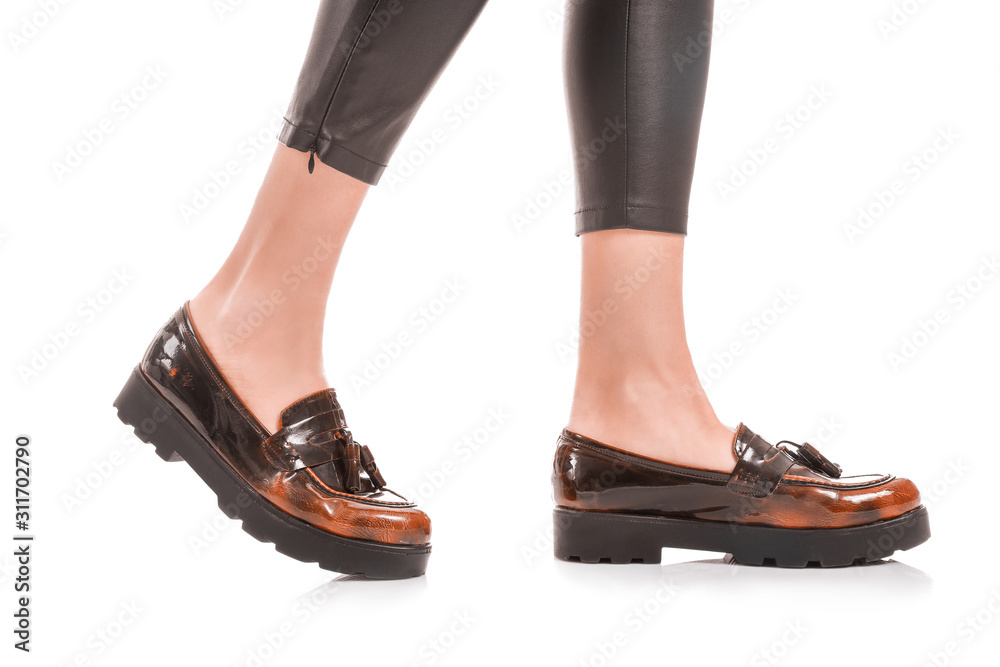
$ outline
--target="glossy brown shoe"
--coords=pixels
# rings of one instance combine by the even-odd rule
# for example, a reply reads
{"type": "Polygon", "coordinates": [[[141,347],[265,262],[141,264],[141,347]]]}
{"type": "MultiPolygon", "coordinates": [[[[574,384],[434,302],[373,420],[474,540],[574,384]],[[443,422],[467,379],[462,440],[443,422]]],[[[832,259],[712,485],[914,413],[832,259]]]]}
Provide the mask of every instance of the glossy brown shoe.
{"type": "Polygon", "coordinates": [[[733,448],[738,461],[732,473],[680,467],[620,450],[565,429],[558,440],[554,464],[554,546],[556,558],[586,562],[659,563],[663,546],[731,553],[737,562],[760,565],[766,562],[788,567],[835,566],[878,560],[925,542],[930,536],[928,516],[913,482],[888,475],[841,476],[841,469],[809,445],[784,441],[774,447],[741,423],[734,437],[733,448]]]}
{"type": "Polygon", "coordinates": [[[134,428],[138,438],[154,445],[161,459],[187,462],[218,496],[220,508],[259,541],[273,542],[279,552],[333,571],[376,578],[402,578],[423,575],[431,551],[429,518],[409,501],[388,489],[368,448],[354,442],[333,389],[322,390],[298,400],[282,411],[279,430],[272,434],[250,412],[223,376],[196,334],[186,303],[162,328],[115,401],[120,420],[134,428]]]}

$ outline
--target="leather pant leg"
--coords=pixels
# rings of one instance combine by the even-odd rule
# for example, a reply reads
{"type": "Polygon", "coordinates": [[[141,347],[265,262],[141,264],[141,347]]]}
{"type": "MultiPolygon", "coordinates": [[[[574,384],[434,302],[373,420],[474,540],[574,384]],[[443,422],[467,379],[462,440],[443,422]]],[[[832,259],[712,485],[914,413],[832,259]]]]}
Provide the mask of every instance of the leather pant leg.
{"type": "MultiPolygon", "coordinates": [[[[625,228],[685,234],[690,191],[707,80],[713,0],[566,0],[564,68],[577,188],[576,233],[625,228]]],[[[323,0],[308,51],[279,139],[290,147],[314,153],[321,162],[372,185],[376,183],[418,108],[485,5],[486,0],[323,0]]]]}
{"type": "Polygon", "coordinates": [[[314,153],[316,159],[354,178],[373,185],[377,183],[399,141],[434,84],[485,5],[487,0],[322,0],[310,43],[278,140],[289,147],[314,153]]]}
{"type": "Polygon", "coordinates": [[[564,61],[567,103],[573,144],[577,195],[576,233],[623,228],[686,234],[688,205],[708,75],[713,0],[567,0],[564,43],[564,61]]]}

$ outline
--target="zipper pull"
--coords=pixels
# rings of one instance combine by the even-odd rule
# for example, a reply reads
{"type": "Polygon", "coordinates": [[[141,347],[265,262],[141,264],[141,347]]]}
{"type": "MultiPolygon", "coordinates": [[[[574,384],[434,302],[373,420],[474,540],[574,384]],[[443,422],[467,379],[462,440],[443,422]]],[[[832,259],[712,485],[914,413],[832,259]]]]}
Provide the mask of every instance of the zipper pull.
{"type": "Polygon", "coordinates": [[[310,149],[310,155],[308,163],[308,171],[311,175],[314,171],[315,165],[315,156],[316,148],[314,144],[310,149]]]}

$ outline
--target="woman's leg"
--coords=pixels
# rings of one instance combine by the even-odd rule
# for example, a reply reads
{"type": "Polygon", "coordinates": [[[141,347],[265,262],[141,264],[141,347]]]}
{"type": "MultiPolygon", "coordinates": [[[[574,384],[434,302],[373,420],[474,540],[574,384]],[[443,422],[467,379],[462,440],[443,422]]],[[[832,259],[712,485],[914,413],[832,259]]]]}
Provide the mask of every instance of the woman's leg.
{"type": "Polygon", "coordinates": [[[190,304],[191,315],[200,335],[226,378],[265,427],[274,432],[281,410],[298,398],[329,386],[323,376],[322,337],[327,301],[339,255],[369,186],[322,164],[310,175],[305,154],[282,145],[278,147],[239,239],[220,270],[190,304]]]}
{"type": "Polygon", "coordinates": [[[682,301],[682,256],[688,204],[708,72],[713,0],[571,0],[567,6],[565,58],[567,93],[577,178],[577,233],[583,235],[582,309],[578,375],[568,429],[626,450],[681,465],[731,471],[736,461],[731,451],[734,432],[718,420],[698,380],[685,337],[682,301]]]}
{"type": "Polygon", "coordinates": [[[322,361],[322,332],[327,302],[338,258],[369,185],[375,184],[413,116],[482,9],[487,0],[323,0],[312,37],[275,155],[239,240],[217,275],[191,302],[191,315],[205,344],[230,383],[265,426],[275,430],[280,411],[295,399],[326,387],[322,361]]]}

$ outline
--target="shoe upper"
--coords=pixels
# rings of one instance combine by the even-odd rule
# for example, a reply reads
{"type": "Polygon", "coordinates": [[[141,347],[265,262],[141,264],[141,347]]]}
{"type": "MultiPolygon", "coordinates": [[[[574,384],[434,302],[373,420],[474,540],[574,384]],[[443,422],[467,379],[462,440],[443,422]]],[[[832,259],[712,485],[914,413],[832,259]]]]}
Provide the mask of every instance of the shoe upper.
{"type": "Polygon", "coordinates": [[[553,472],[554,495],[557,506],[580,510],[626,512],[788,528],[837,528],[866,524],[899,516],[920,506],[920,493],[910,480],[879,474],[842,477],[839,468],[808,444],[780,443],[775,447],[741,423],[732,443],[738,461],[732,473],[682,467],[626,452],[565,429],[558,439],[553,472]]]}
{"type": "Polygon", "coordinates": [[[278,430],[271,434],[243,403],[221,373],[195,331],[185,304],[161,329],[148,348],[140,366],[142,373],[210,444],[217,455],[258,494],[279,509],[318,528],[340,536],[391,544],[426,545],[430,537],[430,519],[416,505],[388,488],[369,450],[354,440],[333,389],[325,389],[295,401],[282,412],[278,430]]]}

